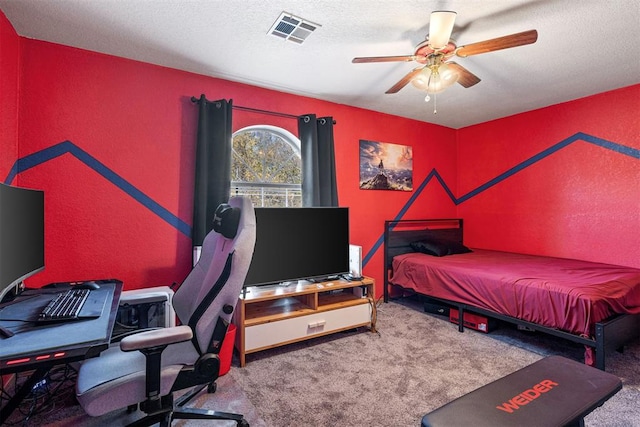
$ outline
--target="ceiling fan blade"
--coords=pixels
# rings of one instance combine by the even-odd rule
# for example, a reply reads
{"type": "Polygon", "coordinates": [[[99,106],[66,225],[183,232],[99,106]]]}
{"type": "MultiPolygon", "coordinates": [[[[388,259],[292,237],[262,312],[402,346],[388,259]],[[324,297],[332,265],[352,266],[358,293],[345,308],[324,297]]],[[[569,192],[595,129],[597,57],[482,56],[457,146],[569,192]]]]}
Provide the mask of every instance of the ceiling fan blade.
{"type": "Polygon", "coordinates": [[[471,44],[460,47],[456,50],[456,56],[465,57],[515,47],[535,43],[537,40],[538,34],[536,30],[527,31],[510,35],[471,44]]]}
{"type": "Polygon", "coordinates": [[[399,56],[394,56],[372,57],[359,57],[353,58],[352,63],[363,63],[386,62],[406,62],[413,61],[416,57],[413,55],[403,55],[399,56]]]}
{"type": "Polygon", "coordinates": [[[447,62],[447,65],[454,70],[459,73],[458,83],[464,87],[468,88],[480,82],[482,80],[476,76],[465,68],[458,64],[454,62],[447,62]]]}
{"type": "Polygon", "coordinates": [[[408,73],[404,77],[388,90],[384,93],[389,94],[396,93],[409,83],[424,67],[418,67],[408,73]]]}
{"type": "Polygon", "coordinates": [[[456,12],[450,11],[433,11],[430,16],[429,35],[429,46],[436,50],[445,47],[449,42],[453,28],[456,16],[456,12]]]}

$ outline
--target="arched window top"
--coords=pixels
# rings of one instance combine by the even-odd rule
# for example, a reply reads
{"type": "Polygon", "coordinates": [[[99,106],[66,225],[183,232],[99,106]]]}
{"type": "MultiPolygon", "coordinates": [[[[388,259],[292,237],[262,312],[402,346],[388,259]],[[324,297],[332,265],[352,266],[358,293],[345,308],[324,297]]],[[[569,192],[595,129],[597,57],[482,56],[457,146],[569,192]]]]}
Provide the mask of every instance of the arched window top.
{"type": "Polygon", "coordinates": [[[231,195],[246,195],[252,199],[254,206],[285,207],[302,206],[301,191],[301,152],[299,139],[287,130],[278,127],[266,125],[256,125],[243,128],[233,134],[232,144],[231,195]]]}
{"type": "Polygon", "coordinates": [[[299,139],[293,134],[287,130],[279,127],[268,125],[252,125],[241,129],[233,133],[233,137],[242,133],[255,131],[257,132],[261,131],[265,131],[278,136],[291,145],[299,157],[301,152],[301,144],[299,139]]]}

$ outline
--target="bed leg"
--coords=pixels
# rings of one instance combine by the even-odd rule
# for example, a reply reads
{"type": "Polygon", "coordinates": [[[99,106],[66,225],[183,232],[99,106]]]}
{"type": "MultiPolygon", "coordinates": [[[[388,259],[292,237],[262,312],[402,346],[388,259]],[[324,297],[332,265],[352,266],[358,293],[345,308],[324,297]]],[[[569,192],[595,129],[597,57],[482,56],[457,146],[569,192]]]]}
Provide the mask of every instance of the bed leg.
{"type": "Polygon", "coordinates": [[[383,299],[384,303],[388,303],[389,299],[388,284],[386,280],[385,279],[383,286],[384,286],[383,293],[383,299]]]}
{"type": "Polygon", "coordinates": [[[383,290],[383,299],[384,303],[388,303],[389,299],[389,272],[387,268],[386,267],[384,271],[383,290]]]}
{"type": "Polygon", "coordinates": [[[605,340],[605,331],[604,326],[600,323],[596,323],[595,330],[595,336],[596,346],[594,347],[595,357],[595,368],[605,371],[605,359],[606,355],[605,340]]]}
{"type": "Polygon", "coordinates": [[[595,363],[595,367],[600,370],[605,371],[605,356],[604,351],[600,351],[596,350],[596,355],[595,359],[596,359],[595,363]]]}
{"type": "Polygon", "coordinates": [[[464,320],[463,322],[464,314],[464,306],[458,306],[458,331],[462,333],[463,331],[464,333],[464,320]]]}

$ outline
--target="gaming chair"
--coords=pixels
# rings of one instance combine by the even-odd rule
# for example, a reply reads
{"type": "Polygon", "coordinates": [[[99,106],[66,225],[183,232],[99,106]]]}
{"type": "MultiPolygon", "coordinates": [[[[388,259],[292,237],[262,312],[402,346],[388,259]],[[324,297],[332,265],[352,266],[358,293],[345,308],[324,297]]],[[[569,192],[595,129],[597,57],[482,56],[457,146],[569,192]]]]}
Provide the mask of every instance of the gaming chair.
{"type": "Polygon", "coordinates": [[[240,426],[249,426],[243,415],[181,407],[205,387],[214,386],[220,367],[218,353],[243,285],[252,258],[255,242],[255,214],[250,198],[232,197],[227,204],[220,205],[216,211],[213,229],[205,238],[199,260],[173,297],[173,304],[180,326],[158,329],[134,334],[126,337],[95,358],[84,361],[79,370],[76,391],[77,399],[88,415],[99,416],[120,408],[134,408],[139,404],[147,416],[131,425],[151,425],[157,423],[167,427],[173,419],[232,419],[240,426]],[[174,403],[173,393],[193,386],[195,391],[186,394],[174,403]]]}

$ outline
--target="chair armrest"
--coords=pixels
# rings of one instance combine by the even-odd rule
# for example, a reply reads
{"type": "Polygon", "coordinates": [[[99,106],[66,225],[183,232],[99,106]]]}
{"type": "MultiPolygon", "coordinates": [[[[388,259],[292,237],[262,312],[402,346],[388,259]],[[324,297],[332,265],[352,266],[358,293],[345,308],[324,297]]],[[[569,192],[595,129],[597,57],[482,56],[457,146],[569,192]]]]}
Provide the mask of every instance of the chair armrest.
{"type": "Polygon", "coordinates": [[[155,287],[125,291],[121,292],[120,305],[128,304],[130,305],[134,305],[146,303],[163,302],[170,301],[174,293],[174,292],[169,286],[159,286],[155,287]]]}
{"type": "Polygon", "coordinates": [[[124,338],[120,341],[120,347],[122,351],[132,351],[155,347],[164,346],[171,344],[190,340],[193,336],[193,332],[189,326],[184,325],[182,326],[152,330],[131,335],[124,338]]]}

